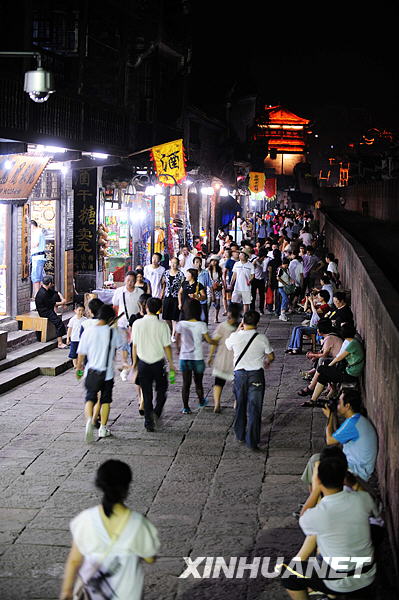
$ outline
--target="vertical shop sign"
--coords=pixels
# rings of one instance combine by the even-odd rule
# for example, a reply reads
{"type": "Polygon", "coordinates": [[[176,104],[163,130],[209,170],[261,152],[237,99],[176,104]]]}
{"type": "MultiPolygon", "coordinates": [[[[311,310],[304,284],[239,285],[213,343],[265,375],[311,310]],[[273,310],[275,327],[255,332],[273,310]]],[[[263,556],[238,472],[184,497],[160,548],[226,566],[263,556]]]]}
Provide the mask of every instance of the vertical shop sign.
{"type": "Polygon", "coordinates": [[[29,242],[28,233],[30,225],[30,220],[29,216],[30,212],[30,208],[28,204],[23,205],[22,216],[21,249],[21,278],[25,279],[29,277],[29,265],[30,261],[29,242]]]}
{"type": "Polygon", "coordinates": [[[45,255],[45,259],[46,261],[44,266],[44,270],[46,274],[51,276],[55,279],[55,240],[46,238],[45,255]]]}
{"type": "Polygon", "coordinates": [[[91,272],[95,271],[96,265],[96,252],[97,248],[96,229],[96,212],[97,190],[97,169],[76,170],[73,175],[74,201],[74,268],[75,272],[91,272]]]}
{"type": "Polygon", "coordinates": [[[260,172],[250,172],[249,175],[249,190],[253,193],[259,193],[263,191],[264,191],[265,183],[265,174],[260,172]]]}

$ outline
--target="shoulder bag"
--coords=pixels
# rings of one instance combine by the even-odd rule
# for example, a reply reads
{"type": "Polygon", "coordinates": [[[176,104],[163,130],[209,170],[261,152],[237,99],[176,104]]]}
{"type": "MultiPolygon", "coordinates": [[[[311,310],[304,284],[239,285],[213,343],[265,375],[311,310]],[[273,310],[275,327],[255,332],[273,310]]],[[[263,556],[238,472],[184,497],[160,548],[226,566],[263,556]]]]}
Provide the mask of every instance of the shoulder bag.
{"type": "Polygon", "coordinates": [[[241,353],[239,357],[236,361],[234,365],[234,369],[235,369],[237,365],[241,360],[254,340],[257,337],[258,333],[259,332],[255,332],[255,333],[250,339],[245,347],[241,353]]]}
{"type": "Polygon", "coordinates": [[[127,309],[125,294],[125,292],[123,292],[123,298],[125,313],[125,315],[127,319],[127,320],[129,324],[129,315],[127,309]]]}
{"type": "Polygon", "coordinates": [[[112,343],[112,338],[113,332],[110,328],[110,335],[107,355],[106,362],[104,370],[100,370],[89,368],[86,376],[85,383],[86,389],[90,392],[95,393],[99,392],[102,388],[105,381],[106,374],[108,369],[112,343]]]}

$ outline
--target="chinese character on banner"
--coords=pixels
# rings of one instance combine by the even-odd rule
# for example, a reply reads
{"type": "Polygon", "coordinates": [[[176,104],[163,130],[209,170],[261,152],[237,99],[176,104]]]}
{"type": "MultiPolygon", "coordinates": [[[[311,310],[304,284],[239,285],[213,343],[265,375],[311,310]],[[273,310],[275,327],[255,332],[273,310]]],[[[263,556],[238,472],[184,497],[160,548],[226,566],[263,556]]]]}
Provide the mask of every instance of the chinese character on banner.
{"type": "Polygon", "coordinates": [[[95,225],[96,221],[96,211],[93,205],[89,205],[88,207],[86,206],[82,207],[79,214],[79,219],[82,224],[84,224],[95,225]]]}
{"type": "Polygon", "coordinates": [[[186,162],[184,154],[183,139],[177,140],[153,147],[151,151],[152,157],[157,175],[163,185],[169,185],[173,186],[175,182],[179,183],[185,178],[186,174],[185,164],[186,162]],[[168,174],[172,177],[167,177],[168,174]]]}
{"type": "Polygon", "coordinates": [[[267,178],[265,184],[265,192],[266,198],[271,199],[275,197],[277,193],[277,182],[275,177],[271,177],[273,178],[267,178]]]}
{"type": "Polygon", "coordinates": [[[260,172],[250,172],[249,175],[249,190],[253,193],[259,193],[263,191],[264,191],[265,183],[265,174],[260,172]]]}

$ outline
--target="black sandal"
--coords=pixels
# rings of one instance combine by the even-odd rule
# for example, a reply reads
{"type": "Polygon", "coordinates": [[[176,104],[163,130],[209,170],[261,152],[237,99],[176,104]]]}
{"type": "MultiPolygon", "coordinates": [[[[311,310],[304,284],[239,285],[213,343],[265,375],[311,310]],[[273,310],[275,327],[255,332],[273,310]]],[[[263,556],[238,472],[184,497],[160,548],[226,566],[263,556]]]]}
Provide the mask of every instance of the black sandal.
{"type": "Polygon", "coordinates": [[[313,390],[310,390],[308,386],[305,388],[301,389],[298,393],[299,396],[304,397],[308,396],[313,394],[313,390]]]}

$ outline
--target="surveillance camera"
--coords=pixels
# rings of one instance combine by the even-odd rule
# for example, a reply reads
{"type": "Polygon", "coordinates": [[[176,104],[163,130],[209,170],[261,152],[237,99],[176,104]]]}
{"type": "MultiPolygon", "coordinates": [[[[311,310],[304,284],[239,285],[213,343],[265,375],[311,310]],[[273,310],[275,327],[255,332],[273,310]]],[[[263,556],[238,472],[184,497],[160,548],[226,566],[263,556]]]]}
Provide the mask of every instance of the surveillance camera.
{"type": "Polygon", "coordinates": [[[54,93],[54,86],[53,77],[51,73],[40,67],[33,71],[29,71],[25,73],[24,90],[35,103],[42,103],[48,100],[50,94],[54,93]]]}

